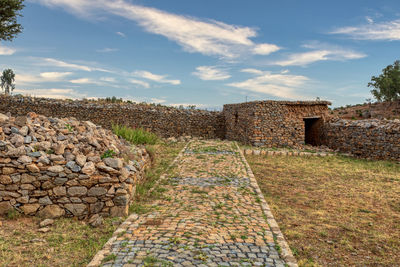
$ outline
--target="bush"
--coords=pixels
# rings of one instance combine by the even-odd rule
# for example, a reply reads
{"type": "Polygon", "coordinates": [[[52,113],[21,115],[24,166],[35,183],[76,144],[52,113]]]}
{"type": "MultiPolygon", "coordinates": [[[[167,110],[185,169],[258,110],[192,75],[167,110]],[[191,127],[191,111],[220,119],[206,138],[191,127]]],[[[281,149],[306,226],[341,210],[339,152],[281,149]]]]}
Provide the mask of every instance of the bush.
{"type": "Polygon", "coordinates": [[[149,144],[151,145],[156,144],[159,138],[156,134],[149,132],[141,128],[136,128],[134,129],[123,125],[113,124],[112,127],[113,131],[117,136],[121,137],[130,142],[134,144],[149,144]]]}

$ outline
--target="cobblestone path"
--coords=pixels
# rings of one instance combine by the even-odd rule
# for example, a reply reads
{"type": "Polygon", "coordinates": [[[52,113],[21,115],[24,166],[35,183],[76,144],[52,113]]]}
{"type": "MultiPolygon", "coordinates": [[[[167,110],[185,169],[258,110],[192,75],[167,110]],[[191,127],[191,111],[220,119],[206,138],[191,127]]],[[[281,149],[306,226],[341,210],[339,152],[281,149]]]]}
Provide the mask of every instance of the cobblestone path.
{"type": "Polygon", "coordinates": [[[297,266],[291,258],[284,260],[277,251],[282,252],[282,247],[276,241],[276,234],[267,222],[270,215],[266,215],[262,207],[264,200],[247,163],[235,143],[224,141],[194,141],[189,143],[176,159],[161,183],[164,193],[163,199],[159,200],[154,204],[155,210],[145,215],[132,215],[124,223],[97,258],[88,266],[230,266],[297,266]]]}

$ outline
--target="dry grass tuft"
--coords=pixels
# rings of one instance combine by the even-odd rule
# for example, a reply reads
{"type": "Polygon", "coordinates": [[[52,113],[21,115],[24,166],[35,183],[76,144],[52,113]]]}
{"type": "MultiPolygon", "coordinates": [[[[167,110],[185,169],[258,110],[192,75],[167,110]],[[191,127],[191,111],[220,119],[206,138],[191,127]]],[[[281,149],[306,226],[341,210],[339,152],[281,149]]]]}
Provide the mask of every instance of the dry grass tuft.
{"type": "Polygon", "coordinates": [[[301,266],[398,266],[400,258],[400,165],[395,163],[380,161],[375,162],[336,156],[324,158],[314,157],[271,157],[247,156],[248,160],[266,199],[273,211],[275,217],[301,266]]]}

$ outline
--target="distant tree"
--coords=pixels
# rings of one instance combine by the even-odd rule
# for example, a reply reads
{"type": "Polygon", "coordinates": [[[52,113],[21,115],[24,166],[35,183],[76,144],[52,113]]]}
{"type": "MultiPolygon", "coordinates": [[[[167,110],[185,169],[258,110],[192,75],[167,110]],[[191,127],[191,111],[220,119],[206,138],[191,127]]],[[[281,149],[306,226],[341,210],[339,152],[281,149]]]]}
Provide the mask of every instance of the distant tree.
{"type": "Polygon", "coordinates": [[[400,61],[398,60],[393,64],[388,66],[382,70],[382,74],[378,76],[372,76],[371,80],[372,81],[368,83],[368,87],[373,87],[376,89],[371,90],[372,95],[379,101],[392,101],[400,99],[400,61]]]}
{"type": "Polygon", "coordinates": [[[11,41],[15,38],[17,34],[21,33],[23,28],[21,24],[17,23],[17,17],[22,16],[19,11],[20,11],[24,8],[23,1],[25,0],[0,0],[0,41],[2,40],[7,41],[11,41]]]}
{"type": "Polygon", "coordinates": [[[5,92],[5,94],[8,94],[15,89],[15,85],[14,83],[15,79],[15,75],[13,71],[11,69],[8,69],[4,70],[1,77],[0,76],[1,83],[1,87],[5,92]]]}

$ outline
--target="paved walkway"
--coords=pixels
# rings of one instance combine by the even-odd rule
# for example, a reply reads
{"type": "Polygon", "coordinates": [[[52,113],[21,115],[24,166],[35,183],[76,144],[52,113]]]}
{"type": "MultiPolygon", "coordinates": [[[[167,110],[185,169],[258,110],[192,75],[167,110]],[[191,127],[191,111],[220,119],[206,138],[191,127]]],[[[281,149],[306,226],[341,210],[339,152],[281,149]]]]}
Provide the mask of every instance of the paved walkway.
{"type": "Polygon", "coordinates": [[[189,143],[176,159],[163,180],[164,198],[155,202],[155,210],[145,215],[132,215],[121,226],[99,254],[95,257],[90,266],[254,266],[296,266],[296,265],[260,191],[252,173],[245,159],[235,143],[224,141],[194,141],[189,143]]]}

